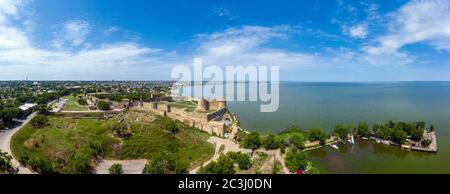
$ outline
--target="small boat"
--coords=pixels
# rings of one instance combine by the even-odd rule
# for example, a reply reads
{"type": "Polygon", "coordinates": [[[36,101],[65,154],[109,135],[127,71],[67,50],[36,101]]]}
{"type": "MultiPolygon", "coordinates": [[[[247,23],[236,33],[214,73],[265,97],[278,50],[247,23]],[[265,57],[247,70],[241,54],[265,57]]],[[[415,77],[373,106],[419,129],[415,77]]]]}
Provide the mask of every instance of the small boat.
{"type": "Polygon", "coordinates": [[[331,147],[337,150],[339,150],[339,147],[337,145],[333,144],[329,146],[331,146],[331,147]]]}
{"type": "Polygon", "coordinates": [[[385,140],[381,141],[381,143],[385,145],[390,145],[390,142],[385,140]]]}
{"type": "Polygon", "coordinates": [[[377,143],[381,143],[381,141],[380,140],[376,140],[377,143]]]}
{"type": "Polygon", "coordinates": [[[363,138],[361,139],[368,140],[368,138],[366,137],[361,137],[363,138]]]}
{"type": "Polygon", "coordinates": [[[352,144],[355,144],[354,138],[352,135],[349,140],[348,138],[348,142],[352,144]]]}

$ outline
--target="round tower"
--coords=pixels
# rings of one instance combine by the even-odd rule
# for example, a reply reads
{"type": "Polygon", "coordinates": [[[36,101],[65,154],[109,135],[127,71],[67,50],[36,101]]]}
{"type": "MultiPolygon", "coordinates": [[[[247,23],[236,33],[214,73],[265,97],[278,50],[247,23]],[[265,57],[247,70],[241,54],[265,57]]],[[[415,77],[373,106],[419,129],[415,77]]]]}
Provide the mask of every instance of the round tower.
{"type": "Polygon", "coordinates": [[[198,101],[198,105],[197,109],[202,111],[206,111],[210,109],[209,108],[208,101],[203,98],[202,99],[198,101]]]}
{"type": "Polygon", "coordinates": [[[218,103],[218,108],[221,109],[226,108],[227,107],[226,102],[225,100],[219,100],[218,103]]]}

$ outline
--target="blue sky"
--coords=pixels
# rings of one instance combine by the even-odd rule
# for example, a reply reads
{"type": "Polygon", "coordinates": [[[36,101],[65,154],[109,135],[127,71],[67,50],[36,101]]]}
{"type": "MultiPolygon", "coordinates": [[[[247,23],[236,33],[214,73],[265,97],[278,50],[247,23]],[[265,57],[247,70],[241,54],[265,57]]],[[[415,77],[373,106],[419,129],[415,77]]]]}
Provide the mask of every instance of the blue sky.
{"type": "Polygon", "coordinates": [[[275,65],[280,66],[282,80],[291,81],[401,81],[424,80],[450,80],[450,0],[420,0],[362,1],[346,0],[284,1],[254,0],[240,1],[226,0],[166,1],[82,0],[0,0],[0,80],[22,79],[28,75],[30,79],[43,80],[150,80],[169,79],[172,68],[178,65],[192,66],[195,57],[203,57],[205,65],[275,65]]]}

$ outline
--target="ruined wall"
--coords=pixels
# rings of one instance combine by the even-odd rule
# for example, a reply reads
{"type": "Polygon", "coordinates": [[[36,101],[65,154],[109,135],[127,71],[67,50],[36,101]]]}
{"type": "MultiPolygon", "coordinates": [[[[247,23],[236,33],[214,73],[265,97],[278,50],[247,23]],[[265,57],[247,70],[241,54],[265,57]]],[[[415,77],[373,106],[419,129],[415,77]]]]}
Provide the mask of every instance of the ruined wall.
{"type": "Polygon", "coordinates": [[[214,119],[215,118],[223,116],[225,113],[226,115],[227,110],[226,108],[222,108],[222,109],[216,111],[212,113],[207,114],[206,119],[207,117],[207,121],[210,121],[214,119]]]}

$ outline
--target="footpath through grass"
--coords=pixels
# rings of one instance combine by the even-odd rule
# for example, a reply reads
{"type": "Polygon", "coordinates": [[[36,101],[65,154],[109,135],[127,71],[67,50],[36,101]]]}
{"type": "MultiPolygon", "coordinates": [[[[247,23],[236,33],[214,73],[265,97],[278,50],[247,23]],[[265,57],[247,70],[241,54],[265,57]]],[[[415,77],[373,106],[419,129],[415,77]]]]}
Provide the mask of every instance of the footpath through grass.
{"type": "Polygon", "coordinates": [[[68,95],[61,98],[68,100],[67,104],[63,107],[63,111],[85,111],[89,110],[88,106],[80,105],[78,102],[78,98],[72,95],[68,95]]]}

